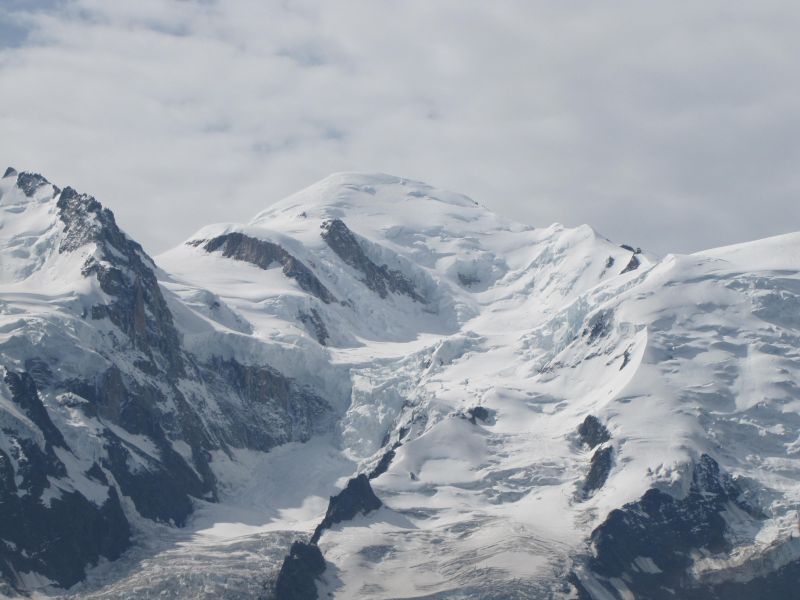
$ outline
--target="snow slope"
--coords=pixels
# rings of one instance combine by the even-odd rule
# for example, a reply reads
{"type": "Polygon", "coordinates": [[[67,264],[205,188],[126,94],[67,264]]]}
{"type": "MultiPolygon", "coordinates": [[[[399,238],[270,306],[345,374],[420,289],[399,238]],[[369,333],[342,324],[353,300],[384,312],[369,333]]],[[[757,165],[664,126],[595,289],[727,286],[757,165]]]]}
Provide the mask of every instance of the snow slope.
{"type": "MultiPolygon", "coordinates": [[[[67,597],[255,597],[276,573],[292,539],[309,536],[326,511],[326,499],[357,473],[368,473],[383,508],[325,530],[319,543],[328,566],[317,586],[321,597],[354,598],[685,598],[749,597],[756,585],[764,597],[779,598],[800,567],[797,514],[800,497],[800,233],[684,256],[655,257],[608,241],[587,226],[535,228],[507,221],[463,196],[389,175],[338,173],[268,208],[248,223],[212,225],[155,259],[156,273],[189,363],[266,366],[307,387],[331,407],[332,417],[312,440],[268,450],[229,436],[224,447],[209,449],[219,503],[200,501],[185,530],[140,522],[137,545],[121,558],[121,573],[108,564],[96,567],[67,597]],[[594,440],[580,426],[594,422],[602,433],[594,440]]],[[[4,297],[20,306],[14,285],[29,293],[28,257],[20,254],[3,265],[4,297]]],[[[7,206],[30,219],[19,230],[50,231],[46,208],[18,198],[7,206]]],[[[179,385],[212,403],[216,397],[190,378],[179,385]]],[[[3,256],[17,253],[24,235],[3,240],[3,256]]],[[[201,418],[213,420],[216,409],[203,410],[201,418]]]]}

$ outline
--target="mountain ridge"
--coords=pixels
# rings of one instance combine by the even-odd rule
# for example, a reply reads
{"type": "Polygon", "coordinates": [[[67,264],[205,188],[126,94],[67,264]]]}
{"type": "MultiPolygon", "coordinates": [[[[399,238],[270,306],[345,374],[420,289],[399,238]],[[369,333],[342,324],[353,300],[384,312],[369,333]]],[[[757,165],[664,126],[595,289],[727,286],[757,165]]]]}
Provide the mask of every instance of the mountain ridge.
{"type": "MultiPolygon", "coordinates": [[[[317,591],[346,597],[581,597],[590,598],[745,597],[757,584],[778,598],[800,566],[800,550],[793,541],[800,465],[796,460],[800,402],[799,233],[659,260],[635,247],[614,245],[587,226],[534,228],[500,218],[463,196],[388,175],[336,174],[264,210],[246,224],[211,225],[152,260],[90,198],[19,173],[7,174],[0,187],[0,253],[13,275],[3,280],[0,351],[10,382],[31,378],[25,401],[9,387],[0,390],[1,439],[46,452],[61,447],[36,407],[34,421],[22,413],[39,401],[69,450],[53,450],[63,467],[38,467],[48,483],[20,496],[33,507],[77,481],[119,495],[116,532],[125,533],[120,514],[138,539],[171,539],[179,530],[152,522],[184,524],[190,532],[189,552],[211,543],[202,529],[238,531],[229,520],[246,513],[249,534],[235,539],[249,549],[275,543],[248,563],[261,565],[255,575],[234,565],[228,588],[212,579],[221,551],[208,556],[208,573],[171,572],[183,555],[166,545],[116,580],[96,566],[71,594],[98,598],[135,588],[177,594],[218,594],[251,598],[279,569],[292,539],[308,536],[325,513],[325,501],[353,477],[366,474],[383,507],[325,530],[318,541],[327,565],[317,581],[317,591]],[[31,263],[58,277],[59,286],[38,284],[31,263]],[[304,468],[317,473],[319,483],[303,477],[304,468]],[[247,468],[261,475],[245,484],[247,468]]],[[[58,593],[53,584],[71,585],[84,576],[82,564],[49,574],[20,561],[17,542],[0,530],[6,560],[19,566],[2,574],[12,587],[58,593]]],[[[12,474],[24,471],[6,443],[0,448],[12,474]]],[[[136,545],[120,559],[134,561],[136,545]]]]}

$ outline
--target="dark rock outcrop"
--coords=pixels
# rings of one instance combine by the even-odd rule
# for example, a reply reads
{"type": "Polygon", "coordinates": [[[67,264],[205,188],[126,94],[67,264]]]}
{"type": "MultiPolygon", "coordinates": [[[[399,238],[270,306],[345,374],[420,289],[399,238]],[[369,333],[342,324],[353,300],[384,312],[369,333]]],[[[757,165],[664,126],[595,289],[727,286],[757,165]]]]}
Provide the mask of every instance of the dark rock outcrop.
{"type": "MultiPolygon", "coordinates": [[[[64,492],[45,506],[40,500],[29,495],[19,495],[9,479],[7,469],[0,467],[0,497],[0,556],[0,575],[13,586],[21,585],[17,573],[38,572],[66,588],[84,579],[86,564],[96,564],[101,557],[111,560],[117,559],[130,544],[130,528],[122,510],[116,490],[108,487],[108,499],[98,508],[77,492],[64,492]]],[[[0,463],[9,463],[9,458],[0,451],[0,463]]],[[[40,469],[36,462],[31,468],[40,469]]]]}
{"type": "Polygon", "coordinates": [[[329,529],[335,524],[351,520],[359,514],[366,514],[381,507],[382,503],[372,490],[367,475],[362,473],[355,478],[349,480],[347,486],[337,495],[330,498],[329,505],[324,519],[316,529],[311,539],[312,544],[317,543],[325,529],[329,529]]]}
{"type": "MultiPolygon", "coordinates": [[[[757,510],[742,499],[742,490],[730,477],[720,471],[718,464],[709,455],[702,455],[695,464],[691,474],[692,480],[688,494],[681,499],[656,489],[649,489],[641,499],[611,512],[605,522],[592,532],[594,555],[587,565],[597,582],[604,587],[611,597],[621,597],[611,580],[624,581],[634,598],[646,600],[672,600],[676,598],[715,598],[711,588],[698,585],[689,575],[688,570],[697,554],[728,554],[732,545],[725,535],[728,527],[724,514],[732,505],[755,520],[760,516],[757,510]]],[[[776,580],[776,589],[784,589],[780,580],[776,580]]],[[[733,589],[740,584],[730,584],[733,589]]]]}
{"type": "Polygon", "coordinates": [[[316,580],[325,570],[326,566],[324,558],[319,548],[314,544],[307,544],[296,540],[291,547],[290,553],[285,558],[275,584],[274,600],[316,600],[318,596],[316,585],[316,580]]]}
{"type": "MultiPolygon", "coordinates": [[[[404,426],[399,428],[397,440],[384,453],[369,475],[370,480],[374,479],[385,473],[389,468],[396,455],[396,450],[402,446],[403,440],[410,431],[409,427],[404,426]]],[[[387,446],[391,438],[391,432],[387,432],[382,442],[383,447],[387,446]]]]}
{"type": "Polygon", "coordinates": [[[638,269],[641,263],[637,256],[634,253],[631,257],[625,268],[619,273],[622,274],[638,269]]]}
{"type": "Polygon", "coordinates": [[[605,426],[593,415],[588,415],[578,427],[578,433],[580,441],[591,449],[611,439],[611,435],[605,426]]]}
{"type": "Polygon", "coordinates": [[[67,468],[55,452],[56,447],[69,452],[61,432],[55,427],[39,397],[35,383],[28,374],[7,371],[4,379],[13,400],[40,431],[44,439],[43,448],[31,437],[24,424],[17,429],[7,425],[1,432],[12,451],[9,455],[0,449],[0,577],[14,587],[20,586],[19,573],[38,572],[64,587],[71,586],[84,578],[86,564],[96,564],[101,557],[114,561],[130,544],[130,527],[120,505],[117,490],[101,480],[106,487],[107,497],[99,506],[75,491],[49,489],[68,476],[67,468]],[[45,490],[50,490],[52,495],[47,501],[42,500],[45,490]]]}
{"type": "Polygon", "coordinates": [[[486,422],[490,419],[491,415],[490,411],[484,407],[480,406],[476,406],[471,408],[467,411],[469,415],[470,421],[472,424],[476,424],[478,420],[486,422]]]}
{"type": "Polygon", "coordinates": [[[4,379],[10,390],[13,400],[42,432],[48,445],[65,448],[67,446],[61,433],[51,420],[39,396],[37,388],[33,378],[26,372],[18,373],[7,370],[4,379]]]}
{"type": "Polygon", "coordinates": [[[112,367],[92,381],[70,381],[65,383],[66,389],[88,401],[80,407],[89,416],[96,416],[113,423],[130,433],[147,437],[158,450],[157,458],[141,451],[107,428],[103,434],[106,455],[101,464],[113,474],[123,494],[130,497],[141,515],[154,520],[183,525],[192,510],[191,497],[215,500],[215,479],[209,465],[206,451],[215,447],[198,417],[177,389],[172,391],[177,413],[165,414],[162,407],[166,400],[162,389],[157,385],[144,385],[125,377],[117,367],[112,367]],[[192,465],[173,448],[171,439],[183,439],[193,450],[192,465]],[[133,462],[141,464],[144,468],[132,470],[129,466],[133,462]]]}
{"type": "Polygon", "coordinates": [[[635,248],[631,246],[623,243],[620,247],[633,253],[629,261],[624,269],[619,273],[622,274],[635,270],[640,266],[641,262],[637,256],[637,255],[642,253],[642,249],[638,247],[635,248]]]}
{"type": "Polygon", "coordinates": [[[595,451],[590,463],[590,469],[584,481],[582,488],[583,497],[587,498],[604,485],[610,473],[613,463],[613,450],[610,446],[606,446],[595,451]]]}
{"type": "Polygon", "coordinates": [[[384,453],[374,469],[370,472],[369,477],[370,480],[374,479],[385,473],[390,466],[396,455],[396,449],[402,444],[398,443],[384,453]]]}
{"type": "Polygon", "coordinates": [[[404,295],[417,302],[425,304],[426,300],[417,291],[412,281],[399,271],[390,268],[386,265],[378,265],[367,256],[357,238],[341,219],[333,219],[322,223],[322,237],[328,245],[346,264],[360,272],[364,276],[361,280],[366,286],[382,298],[386,298],[390,292],[404,295]]]}
{"type": "Polygon", "coordinates": [[[41,186],[49,184],[48,180],[39,174],[35,173],[22,172],[17,175],[17,187],[22,190],[27,197],[33,197],[36,192],[41,186]]]}
{"type": "Polygon", "coordinates": [[[345,489],[335,496],[330,497],[329,506],[323,521],[317,526],[309,543],[295,541],[284,561],[275,584],[273,600],[316,600],[318,597],[315,580],[325,571],[325,560],[317,544],[323,531],[331,527],[335,524],[351,520],[359,514],[365,514],[382,506],[382,502],[375,495],[365,474],[361,474],[349,480],[345,489]]]}
{"type": "Polygon", "coordinates": [[[321,316],[317,310],[312,307],[307,314],[305,311],[300,313],[298,318],[315,337],[321,345],[325,345],[329,337],[329,333],[321,316]]]}
{"type": "Polygon", "coordinates": [[[284,275],[296,281],[300,288],[329,304],[337,301],[333,295],[307,266],[279,245],[274,243],[257,239],[237,232],[234,232],[219,236],[205,242],[202,248],[209,252],[221,251],[224,257],[246,262],[266,270],[274,264],[281,264],[284,275]]]}

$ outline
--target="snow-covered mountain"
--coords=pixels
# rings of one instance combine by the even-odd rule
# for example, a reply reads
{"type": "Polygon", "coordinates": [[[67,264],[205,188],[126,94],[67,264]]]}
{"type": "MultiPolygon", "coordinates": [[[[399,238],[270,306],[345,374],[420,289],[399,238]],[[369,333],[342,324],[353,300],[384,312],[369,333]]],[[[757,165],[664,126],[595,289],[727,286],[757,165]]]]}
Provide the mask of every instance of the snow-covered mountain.
{"type": "Polygon", "coordinates": [[[152,259],[117,227],[112,214],[90,197],[56,187],[37,175],[8,170],[0,185],[0,490],[0,592],[87,598],[173,597],[502,598],[789,598],[800,580],[800,233],[663,260],[606,240],[587,226],[535,228],[505,220],[463,196],[388,175],[336,174],[270,207],[248,223],[207,226],[178,247],[152,259]]]}

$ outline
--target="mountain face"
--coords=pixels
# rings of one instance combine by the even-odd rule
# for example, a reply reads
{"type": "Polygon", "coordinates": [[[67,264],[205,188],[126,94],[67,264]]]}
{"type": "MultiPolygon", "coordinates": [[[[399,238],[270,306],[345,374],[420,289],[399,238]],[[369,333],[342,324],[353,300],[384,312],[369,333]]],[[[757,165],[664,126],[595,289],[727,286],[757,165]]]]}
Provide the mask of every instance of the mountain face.
{"type": "Polygon", "coordinates": [[[38,594],[71,598],[183,597],[188,598],[540,598],[789,598],[800,580],[800,355],[800,233],[663,260],[604,239],[587,226],[534,228],[500,218],[463,196],[387,175],[337,174],[270,207],[246,224],[213,224],[154,260],[119,228],[111,212],[90,196],[54,186],[41,176],[8,169],[0,187],[0,595],[38,594]]]}

